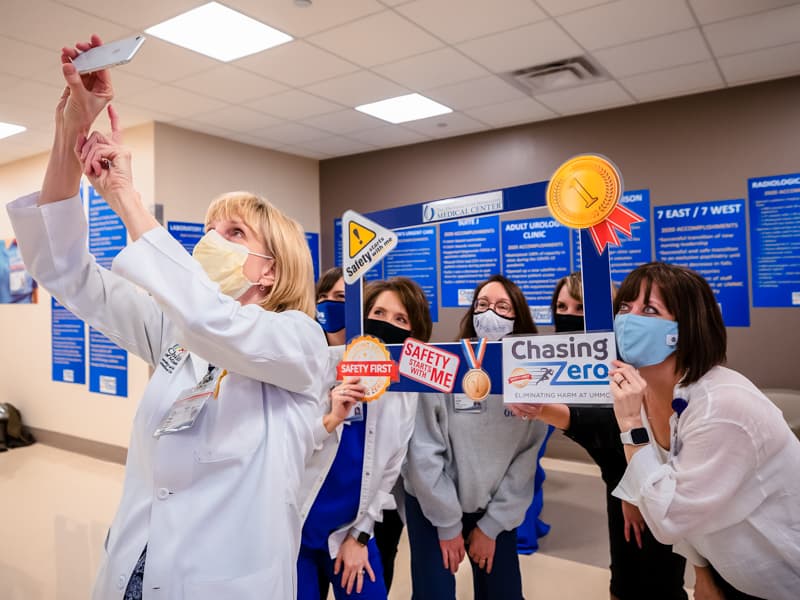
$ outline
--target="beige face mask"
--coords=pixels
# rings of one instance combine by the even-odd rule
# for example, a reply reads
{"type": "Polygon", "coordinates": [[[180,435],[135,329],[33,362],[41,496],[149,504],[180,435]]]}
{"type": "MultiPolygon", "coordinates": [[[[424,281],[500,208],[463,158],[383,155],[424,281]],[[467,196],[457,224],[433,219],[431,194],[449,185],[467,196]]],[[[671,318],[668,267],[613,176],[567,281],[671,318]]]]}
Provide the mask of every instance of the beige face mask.
{"type": "Polygon", "coordinates": [[[200,264],[210,279],[219,285],[222,293],[237,299],[258,282],[251,282],[244,275],[243,268],[249,253],[267,259],[272,259],[273,257],[250,251],[243,245],[228,241],[215,230],[210,230],[202,237],[193,250],[193,256],[200,264]]]}

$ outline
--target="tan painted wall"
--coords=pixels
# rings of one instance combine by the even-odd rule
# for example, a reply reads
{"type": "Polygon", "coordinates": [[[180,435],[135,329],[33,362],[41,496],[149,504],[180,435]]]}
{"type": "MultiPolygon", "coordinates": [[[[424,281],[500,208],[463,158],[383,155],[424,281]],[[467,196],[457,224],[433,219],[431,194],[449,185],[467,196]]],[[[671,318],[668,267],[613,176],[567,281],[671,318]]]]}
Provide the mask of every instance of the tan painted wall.
{"type": "MultiPolygon", "coordinates": [[[[132,147],[134,158],[134,175],[145,204],[163,203],[165,220],[202,221],[207,203],[218,193],[235,189],[247,189],[267,195],[273,202],[298,220],[310,231],[319,232],[319,190],[317,161],[278,153],[190,132],[166,125],[151,123],[126,132],[126,144],[132,147]]],[[[0,401],[12,402],[20,409],[27,424],[34,427],[118,446],[127,446],[133,414],[148,379],[147,365],[137,357],[129,356],[129,396],[125,398],[89,393],[86,385],[51,382],[50,295],[41,291],[38,304],[29,306],[0,305],[0,370],[0,401]]],[[[3,204],[40,187],[46,164],[46,154],[0,166],[0,194],[3,204]]],[[[14,237],[6,213],[4,209],[0,213],[0,238],[14,237]]]]}
{"type": "MultiPolygon", "coordinates": [[[[323,267],[333,264],[333,219],[349,208],[364,212],[546,180],[563,161],[577,153],[596,152],[610,156],[622,171],[626,189],[650,188],[652,206],[689,202],[747,197],[747,178],[800,171],[798,140],[800,129],[800,78],[794,78],[596,113],[325,161],[320,164],[323,267]]],[[[729,328],[729,366],[745,373],[762,387],[800,388],[798,362],[799,308],[765,309],[751,309],[751,328],[729,328]]],[[[440,310],[440,317],[448,330],[455,332],[461,311],[457,309],[440,310]]]]}

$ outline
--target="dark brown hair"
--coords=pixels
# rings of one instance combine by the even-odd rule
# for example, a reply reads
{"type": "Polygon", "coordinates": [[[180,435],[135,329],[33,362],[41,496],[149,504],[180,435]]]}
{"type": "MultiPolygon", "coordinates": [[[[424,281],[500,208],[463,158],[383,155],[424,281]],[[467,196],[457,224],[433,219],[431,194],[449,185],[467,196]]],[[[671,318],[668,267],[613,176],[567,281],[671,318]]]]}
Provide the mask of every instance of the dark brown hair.
{"type": "Polygon", "coordinates": [[[469,309],[460,322],[459,340],[477,337],[473,323],[474,305],[483,287],[493,282],[498,282],[503,286],[511,301],[515,316],[512,334],[532,334],[538,332],[532,317],[530,309],[523,293],[515,283],[503,275],[495,274],[476,286],[469,309]]]}
{"type": "Polygon", "coordinates": [[[334,267],[325,271],[317,282],[315,294],[315,300],[319,300],[320,296],[327,294],[343,276],[343,272],[341,267],[334,267]]]}
{"type": "Polygon", "coordinates": [[[367,284],[364,295],[365,317],[370,313],[379,295],[386,291],[391,291],[397,294],[407,313],[411,324],[411,336],[424,342],[428,342],[432,333],[432,321],[429,308],[429,302],[423,291],[417,283],[407,277],[394,277],[388,280],[374,281],[367,284]]]}
{"type": "Polygon", "coordinates": [[[682,384],[687,385],[697,381],[712,368],[726,361],[727,334],[718,303],[710,286],[702,276],[685,267],[659,262],[652,262],[637,267],[623,281],[614,301],[614,314],[618,313],[620,304],[634,301],[644,288],[644,301],[648,302],[654,284],[658,286],[666,308],[674,317],[678,324],[678,341],[676,351],[676,373],[683,374],[682,384]]]}

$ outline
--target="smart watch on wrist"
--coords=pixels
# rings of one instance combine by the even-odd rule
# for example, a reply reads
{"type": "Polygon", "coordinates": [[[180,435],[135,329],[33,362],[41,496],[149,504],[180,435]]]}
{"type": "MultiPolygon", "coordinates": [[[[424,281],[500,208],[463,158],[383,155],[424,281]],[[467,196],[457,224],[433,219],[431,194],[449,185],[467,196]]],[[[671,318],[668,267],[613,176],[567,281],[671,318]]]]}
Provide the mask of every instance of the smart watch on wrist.
{"type": "Polygon", "coordinates": [[[365,532],[359,531],[357,535],[352,537],[362,546],[366,546],[371,538],[370,534],[365,532]]]}
{"type": "Polygon", "coordinates": [[[627,445],[640,446],[648,444],[650,440],[647,429],[643,427],[638,427],[625,432],[621,432],[620,437],[622,444],[627,445]]]}

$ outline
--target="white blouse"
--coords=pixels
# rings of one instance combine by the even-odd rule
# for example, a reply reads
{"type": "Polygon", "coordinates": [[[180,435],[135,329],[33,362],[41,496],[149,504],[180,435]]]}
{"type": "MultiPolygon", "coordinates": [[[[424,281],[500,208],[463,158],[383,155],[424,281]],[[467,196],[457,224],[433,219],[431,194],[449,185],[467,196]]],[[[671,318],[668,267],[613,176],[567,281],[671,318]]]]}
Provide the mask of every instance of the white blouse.
{"type": "Polygon", "coordinates": [[[800,443],[785,422],[780,411],[745,376],[724,367],[714,367],[693,385],[675,387],[674,396],[687,400],[688,406],[680,416],[673,414],[670,421],[671,447],[666,457],[661,456],[652,443],[634,455],[613,495],[638,506],[656,539],[665,544],[671,544],[694,563],[703,566],[702,556],[733,586],[743,592],[772,600],[797,600],[800,588],[800,443]]]}

